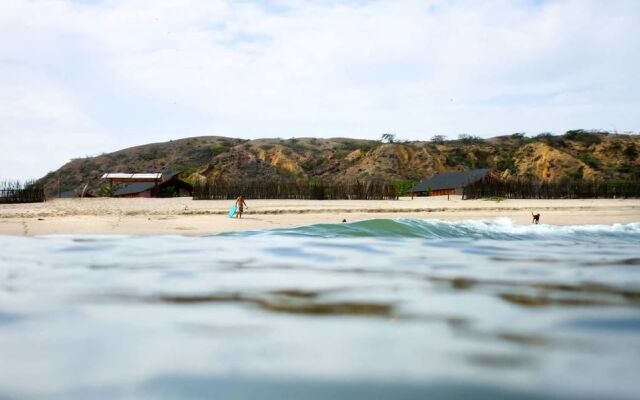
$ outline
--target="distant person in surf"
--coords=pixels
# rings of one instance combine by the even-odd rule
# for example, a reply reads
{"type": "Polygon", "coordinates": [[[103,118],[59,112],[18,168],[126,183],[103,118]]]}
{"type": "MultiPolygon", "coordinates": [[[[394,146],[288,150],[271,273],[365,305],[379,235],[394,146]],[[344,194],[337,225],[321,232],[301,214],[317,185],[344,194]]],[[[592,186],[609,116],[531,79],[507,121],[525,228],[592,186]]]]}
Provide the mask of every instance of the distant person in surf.
{"type": "Polygon", "coordinates": [[[534,214],[532,211],[532,223],[535,224],[539,224],[540,218],[541,213],[534,214]]]}
{"type": "Polygon", "coordinates": [[[235,217],[237,218],[241,218],[245,207],[248,208],[247,203],[246,205],[245,199],[243,195],[240,195],[236,200],[236,210],[235,217]]]}

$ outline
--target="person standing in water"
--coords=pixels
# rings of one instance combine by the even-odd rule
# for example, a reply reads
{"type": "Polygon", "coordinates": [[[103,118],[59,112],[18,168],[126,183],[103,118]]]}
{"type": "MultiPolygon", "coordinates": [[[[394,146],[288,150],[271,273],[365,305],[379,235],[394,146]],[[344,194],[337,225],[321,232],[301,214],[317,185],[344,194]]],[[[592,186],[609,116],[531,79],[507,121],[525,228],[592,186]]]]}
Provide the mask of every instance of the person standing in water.
{"type": "Polygon", "coordinates": [[[236,200],[236,207],[237,207],[235,216],[237,217],[235,218],[241,218],[242,215],[245,207],[248,208],[247,203],[246,205],[245,199],[243,195],[240,195],[236,200]]]}

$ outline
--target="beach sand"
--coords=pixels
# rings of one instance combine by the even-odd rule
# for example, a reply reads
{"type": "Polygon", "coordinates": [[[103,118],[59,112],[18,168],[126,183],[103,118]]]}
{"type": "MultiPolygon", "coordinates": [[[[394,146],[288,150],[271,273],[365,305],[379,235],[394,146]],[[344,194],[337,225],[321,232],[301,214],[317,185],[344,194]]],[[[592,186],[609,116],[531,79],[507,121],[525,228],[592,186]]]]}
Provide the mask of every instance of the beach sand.
{"type": "Polygon", "coordinates": [[[348,222],[376,218],[410,218],[452,220],[509,218],[516,224],[531,224],[531,212],[541,213],[541,223],[561,225],[582,224],[604,224],[640,222],[640,200],[632,199],[529,200],[506,200],[499,202],[483,200],[463,200],[458,196],[451,196],[450,200],[443,196],[411,199],[406,197],[395,201],[373,201],[251,200],[247,200],[249,208],[241,220],[228,218],[226,214],[233,201],[195,201],[190,198],[148,199],[139,198],[129,199],[101,198],[73,199],[56,199],[44,203],[0,205],[0,235],[95,234],[124,234],[143,235],[158,234],[199,235],[231,231],[279,228],[321,223],[339,223],[345,218],[348,222]]]}

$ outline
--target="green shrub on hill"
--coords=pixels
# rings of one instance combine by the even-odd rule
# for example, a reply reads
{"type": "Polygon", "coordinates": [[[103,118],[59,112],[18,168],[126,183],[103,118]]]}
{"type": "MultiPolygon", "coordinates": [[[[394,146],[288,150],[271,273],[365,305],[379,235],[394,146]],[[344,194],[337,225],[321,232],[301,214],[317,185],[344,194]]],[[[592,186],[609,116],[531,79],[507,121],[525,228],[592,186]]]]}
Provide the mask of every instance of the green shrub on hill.
{"type": "Polygon", "coordinates": [[[588,145],[598,144],[602,142],[601,135],[607,134],[602,132],[597,133],[588,131],[581,129],[576,130],[570,130],[565,133],[564,137],[570,141],[579,142],[585,145],[590,146],[588,145]]]}
{"type": "Polygon", "coordinates": [[[368,141],[358,145],[358,149],[363,153],[366,154],[380,146],[382,144],[379,142],[372,141],[368,141]]]}
{"type": "Polygon", "coordinates": [[[629,143],[625,148],[623,152],[624,155],[630,160],[634,160],[638,155],[638,151],[634,143],[629,143]]]}
{"type": "Polygon", "coordinates": [[[598,170],[601,168],[601,163],[592,153],[588,152],[582,152],[578,155],[578,159],[585,163],[587,165],[591,168],[598,170]]]}
{"type": "Polygon", "coordinates": [[[155,147],[149,147],[151,148],[144,149],[139,155],[139,156],[142,160],[149,161],[155,160],[163,157],[163,153],[162,152],[159,148],[155,147]]]}
{"type": "Polygon", "coordinates": [[[103,186],[99,188],[98,192],[98,196],[103,197],[111,197],[114,195],[115,191],[115,190],[113,187],[109,186],[103,186]]]}
{"type": "Polygon", "coordinates": [[[214,143],[210,145],[210,152],[211,156],[216,156],[225,152],[228,150],[228,147],[218,143],[214,143]]]}
{"type": "Polygon", "coordinates": [[[432,142],[436,144],[444,144],[446,140],[446,136],[442,135],[434,135],[431,139],[432,142]]]}
{"type": "Polygon", "coordinates": [[[334,150],[334,156],[339,159],[342,159],[346,157],[350,152],[349,150],[345,148],[340,147],[334,150]]]}
{"type": "Polygon", "coordinates": [[[576,169],[571,169],[566,171],[565,174],[569,179],[576,180],[582,180],[584,176],[584,173],[582,165],[581,167],[580,167],[576,169]]]}
{"type": "Polygon", "coordinates": [[[517,168],[515,164],[515,160],[512,156],[508,155],[503,155],[496,163],[496,169],[500,171],[504,171],[508,170],[512,173],[510,174],[516,175],[517,173],[517,168]]]}
{"type": "Polygon", "coordinates": [[[458,140],[464,144],[468,145],[470,144],[474,144],[481,143],[484,141],[481,137],[474,136],[467,134],[461,134],[458,136],[458,140]]]}
{"type": "Polygon", "coordinates": [[[399,196],[407,196],[411,195],[411,188],[416,185],[419,181],[418,180],[410,179],[402,179],[404,180],[399,180],[394,183],[395,191],[396,189],[396,194],[399,196]]]}
{"type": "Polygon", "coordinates": [[[552,147],[557,148],[565,148],[568,146],[563,136],[556,136],[550,133],[546,132],[538,135],[533,138],[534,141],[539,141],[544,143],[552,147]]]}

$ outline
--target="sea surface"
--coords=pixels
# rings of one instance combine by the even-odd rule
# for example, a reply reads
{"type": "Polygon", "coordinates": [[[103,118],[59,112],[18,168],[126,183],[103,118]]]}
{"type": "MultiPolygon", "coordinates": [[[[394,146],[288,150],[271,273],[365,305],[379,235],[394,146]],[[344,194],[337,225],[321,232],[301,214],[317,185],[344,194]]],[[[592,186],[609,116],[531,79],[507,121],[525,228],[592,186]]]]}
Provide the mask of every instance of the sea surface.
{"type": "Polygon", "coordinates": [[[507,399],[637,399],[640,392],[640,224],[579,226],[517,225],[507,219],[449,222],[433,220],[376,220],[196,237],[174,236],[58,236],[20,237],[0,236],[0,399],[507,399]]]}

